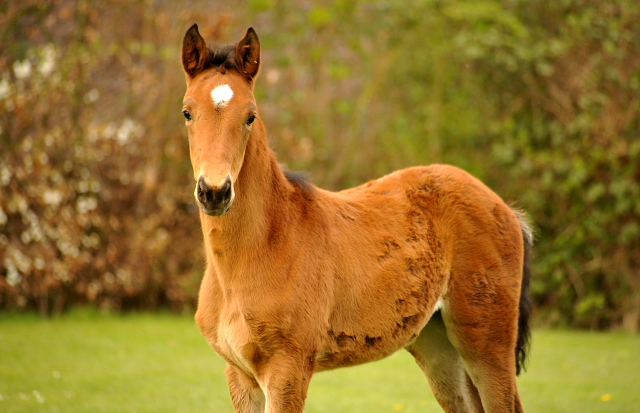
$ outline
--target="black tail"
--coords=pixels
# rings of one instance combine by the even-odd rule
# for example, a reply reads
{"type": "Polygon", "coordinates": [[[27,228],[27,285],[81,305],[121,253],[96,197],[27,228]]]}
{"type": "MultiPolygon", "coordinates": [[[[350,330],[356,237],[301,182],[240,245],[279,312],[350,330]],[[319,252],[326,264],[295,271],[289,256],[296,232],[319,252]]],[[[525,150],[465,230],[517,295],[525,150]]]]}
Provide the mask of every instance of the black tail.
{"type": "Polygon", "coordinates": [[[530,275],[531,277],[530,266],[530,262],[533,239],[533,235],[529,225],[524,214],[514,210],[520,223],[524,244],[524,253],[523,276],[521,284],[521,290],[519,306],[518,333],[516,348],[516,374],[519,375],[522,370],[526,370],[526,366],[527,354],[530,348],[531,332],[529,322],[532,309],[532,304],[529,295],[530,275]]]}

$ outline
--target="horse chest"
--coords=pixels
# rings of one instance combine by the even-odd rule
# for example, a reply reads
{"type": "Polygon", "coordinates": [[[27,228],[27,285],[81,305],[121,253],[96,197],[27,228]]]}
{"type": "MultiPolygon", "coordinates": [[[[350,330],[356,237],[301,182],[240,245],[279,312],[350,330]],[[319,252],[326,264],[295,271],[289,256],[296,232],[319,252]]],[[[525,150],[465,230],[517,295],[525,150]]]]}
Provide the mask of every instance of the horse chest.
{"type": "Polygon", "coordinates": [[[248,374],[252,374],[254,369],[250,360],[251,355],[249,350],[251,347],[251,335],[249,329],[240,312],[233,312],[221,318],[218,325],[216,345],[216,351],[225,359],[240,368],[248,374]]]}

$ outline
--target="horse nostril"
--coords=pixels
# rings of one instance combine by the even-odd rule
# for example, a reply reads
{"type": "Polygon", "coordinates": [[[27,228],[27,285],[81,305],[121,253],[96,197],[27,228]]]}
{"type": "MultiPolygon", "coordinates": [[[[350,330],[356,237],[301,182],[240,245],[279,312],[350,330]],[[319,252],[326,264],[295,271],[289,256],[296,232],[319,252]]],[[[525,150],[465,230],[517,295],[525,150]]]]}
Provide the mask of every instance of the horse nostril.
{"type": "Polygon", "coordinates": [[[211,194],[211,190],[205,182],[203,177],[200,177],[197,184],[197,197],[200,202],[204,204],[205,203],[212,198],[211,194]]]}
{"type": "Polygon", "coordinates": [[[210,187],[206,182],[203,176],[199,177],[196,187],[195,194],[201,209],[207,214],[214,216],[224,214],[229,208],[233,199],[233,185],[229,176],[225,180],[220,186],[210,187]]]}
{"type": "Polygon", "coordinates": [[[232,192],[231,190],[232,188],[231,182],[228,176],[223,186],[220,191],[221,197],[222,202],[225,203],[229,202],[232,192]]]}

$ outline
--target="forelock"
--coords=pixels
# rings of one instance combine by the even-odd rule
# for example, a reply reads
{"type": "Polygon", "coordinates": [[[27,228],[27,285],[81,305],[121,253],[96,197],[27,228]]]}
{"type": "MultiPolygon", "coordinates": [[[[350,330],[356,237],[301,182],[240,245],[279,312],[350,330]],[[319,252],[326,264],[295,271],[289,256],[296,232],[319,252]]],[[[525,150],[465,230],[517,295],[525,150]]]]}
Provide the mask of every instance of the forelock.
{"type": "Polygon", "coordinates": [[[211,67],[218,68],[218,71],[224,71],[228,69],[237,69],[237,65],[235,59],[235,45],[229,45],[220,48],[216,50],[209,48],[208,57],[206,67],[211,67]]]}

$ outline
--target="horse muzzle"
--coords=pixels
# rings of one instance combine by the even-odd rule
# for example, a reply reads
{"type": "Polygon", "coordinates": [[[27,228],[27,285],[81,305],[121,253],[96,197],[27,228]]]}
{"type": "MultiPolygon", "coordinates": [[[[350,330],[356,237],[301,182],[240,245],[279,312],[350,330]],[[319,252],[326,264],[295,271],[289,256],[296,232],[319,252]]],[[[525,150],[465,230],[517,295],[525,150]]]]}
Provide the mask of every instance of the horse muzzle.
{"type": "Polygon", "coordinates": [[[207,215],[212,216],[218,216],[222,215],[228,211],[232,205],[235,198],[235,195],[231,179],[228,175],[224,182],[220,186],[216,187],[209,186],[205,181],[204,176],[201,175],[198,180],[195,191],[195,197],[201,211],[207,215]]]}

